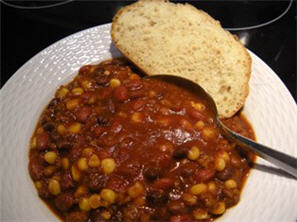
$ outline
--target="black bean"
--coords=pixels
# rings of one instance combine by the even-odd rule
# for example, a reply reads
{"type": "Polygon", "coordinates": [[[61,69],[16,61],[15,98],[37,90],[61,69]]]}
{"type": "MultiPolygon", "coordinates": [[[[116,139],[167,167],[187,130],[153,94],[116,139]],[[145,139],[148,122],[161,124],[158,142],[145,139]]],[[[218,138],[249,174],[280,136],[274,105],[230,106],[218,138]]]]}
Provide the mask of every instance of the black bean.
{"type": "Polygon", "coordinates": [[[144,172],[144,174],[147,180],[152,181],[156,180],[160,175],[160,168],[155,167],[151,167],[147,169],[144,172]]]}
{"type": "Polygon", "coordinates": [[[103,116],[99,116],[98,118],[97,116],[97,122],[99,126],[108,126],[109,124],[109,119],[103,116]]]}
{"type": "Polygon", "coordinates": [[[70,149],[73,145],[70,141],[65,138],[61,138],[57,140],[56,144],[58,149],[70,149]]]}
{"type": "Polygon", "coordinates": [[[227,166],[223,171],[217,173],[216,175],[219,179],[224,181],[232,177],[233,173],[234,173],[232,168],[227,166]]]}
{"type": "Polygon", "coordinates": [[[151,191],[147,194],[146,199],[149,202],[147,203],[154,204],[163,204],[167,203],[167,202],[169,198],[167,193],[166,193],[162,190],[155,190],[151,191]]]}
{"type": "Polygon", "coordinates": [[[45,131],[52,132],[55,128],[54,124],[50,122],[42,122],[42,126],[45,131]]]}
{"type": "Polygon", "coordinates": [[[59,98],[55,98],[53,99],[52,99],[48,106],[48,108],[53,108],[54,107],[59,103],[60,99],[59,98]]]}
{"type": "Polygon", "coordinates": [[[176,159],[182,159],[187,157],[188,152],[188,148],[186,147],[177,147],[173,153],[173,157],[176,159]]]}

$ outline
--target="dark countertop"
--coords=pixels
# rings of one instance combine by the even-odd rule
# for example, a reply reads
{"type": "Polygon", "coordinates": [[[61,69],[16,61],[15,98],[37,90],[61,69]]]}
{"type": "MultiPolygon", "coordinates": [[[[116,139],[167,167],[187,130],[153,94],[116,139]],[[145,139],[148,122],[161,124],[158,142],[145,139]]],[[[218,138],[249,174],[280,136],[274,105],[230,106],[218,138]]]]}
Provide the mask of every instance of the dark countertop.
{"type": "MultiPolygon", "coordinates": [[[[43,49],[57,41],[69,35],[81,30],[98,25],[111,22],[113,16],[118,9],[131,2],[125,1],[66,1],[64,0],[65,4],[57,6],[40,9],[29,9],[13,8],[1,2],[1,86],[28,60],[43,49]]],[[[276,72],[290,91],[296,102],[297,98],[296,85],[297,87],[296,72],[296,2],[294,2],[288,11],[278,20],[262,27],[237,31],[231,31],[240,37],[247,48],[254,52],[276,72]]],[[[206,11],[215,18],[221,21],[222,26],[226,28],[236,28],[257,25],[271,21],[281,15],[288,7],[292,3],[288,0],[282,1],[204,1],[189,1],[195,6],[206,11]]],[[[5,0],[10,4],[16,4],[20,6],[27,6],[34,7],[49,4],[45,2],[11,1],[5,0]]]]}

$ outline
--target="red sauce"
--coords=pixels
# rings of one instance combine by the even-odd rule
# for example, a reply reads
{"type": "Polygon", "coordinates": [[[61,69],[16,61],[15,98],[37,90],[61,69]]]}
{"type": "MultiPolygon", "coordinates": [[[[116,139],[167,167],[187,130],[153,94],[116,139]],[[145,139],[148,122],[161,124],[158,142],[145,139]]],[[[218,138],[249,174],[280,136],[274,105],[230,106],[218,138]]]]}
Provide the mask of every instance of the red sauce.
{"type": "MultiPolygon", "coordinates": [[[[64,221],[155,221],[212,221],[238,202],[240,198],[240,193],[253,161],[253,156],[226,139],[215,126],[208,109],[198,97],[178,86],[157,80],[141,79],[133,70],[133,66],[123,59],[112,59],[97,65],[83,66],[74,80],[65,86],[61,86],[52,100],[43,112],[31,140],[29,171],[40,196],[57,214],[64,221]]],[[[230,128],[255,140],[251,125],[238,113],[230,119],[224,121],[230,128]]]]}

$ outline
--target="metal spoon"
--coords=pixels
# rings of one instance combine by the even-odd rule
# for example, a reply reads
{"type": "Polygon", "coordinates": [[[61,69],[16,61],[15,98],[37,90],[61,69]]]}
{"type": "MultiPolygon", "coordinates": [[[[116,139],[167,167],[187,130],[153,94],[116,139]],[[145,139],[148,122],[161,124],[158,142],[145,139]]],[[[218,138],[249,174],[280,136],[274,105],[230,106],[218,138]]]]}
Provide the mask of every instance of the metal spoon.
{"type": "Polygon", "coordinates": [[[280,152],[268,147],[261,144],[255,142],[231,130],[220,121],[222,120],[219,119],[216,105],[212,97],[201,87],[197,84],[187,79],[178,76],[170,75],[155,75],[151,76],[148,76],[144,79],[156,79],[172,83],[186,89],[195,94],[207,105],[209,109],[212,113],[215,123],[222,132],[226,136],[232,139],[237,143],[242,146],[244,146],[250,151],[271,163],[282,169],[297,178],[297,159],[284,153],[280,152]]]}

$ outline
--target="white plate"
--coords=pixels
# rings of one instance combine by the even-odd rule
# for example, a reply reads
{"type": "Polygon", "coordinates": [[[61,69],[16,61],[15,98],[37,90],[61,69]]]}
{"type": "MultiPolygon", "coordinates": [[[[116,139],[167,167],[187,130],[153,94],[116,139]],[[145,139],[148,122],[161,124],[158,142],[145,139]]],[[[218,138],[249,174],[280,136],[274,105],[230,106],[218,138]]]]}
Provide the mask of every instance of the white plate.
{"type": "MultiPolygon", "coordinates": [[[[28,173],[28,149],[29,141],[40,114],[45,106],[53,96],[58,87],[72,79],[83,64],[95,63],[120,54],[111,43],[110,32],[110,23],[82,31],[59,41],[39,53],[22,66],[2,88],[0,97],[1,105],[1,145],[0,149],[1,179],[0,187],[1,195],[1,217],[0,221],[4,222],[19,221],[59,221],[38,197],[28,173]]],[[[243,111],[254,126],[258,141],[274,148],[292,155],[297,156],[297,108],[293,99],[284,85],[272,70],[254,54],[250,51],[253,61],[252,76],[250,82],[250,93],[243,111]]],[[[263,171],[263,166],[269,166],[265,161],[258,159],[257,163],[263,165],[257,169],[253,169],[244,189],[240,203],[235,207],[229,210],[219,221],[246,221],[295,222],[297,218],[297,181],[291,178],[270,172],[263,171]]]]}

